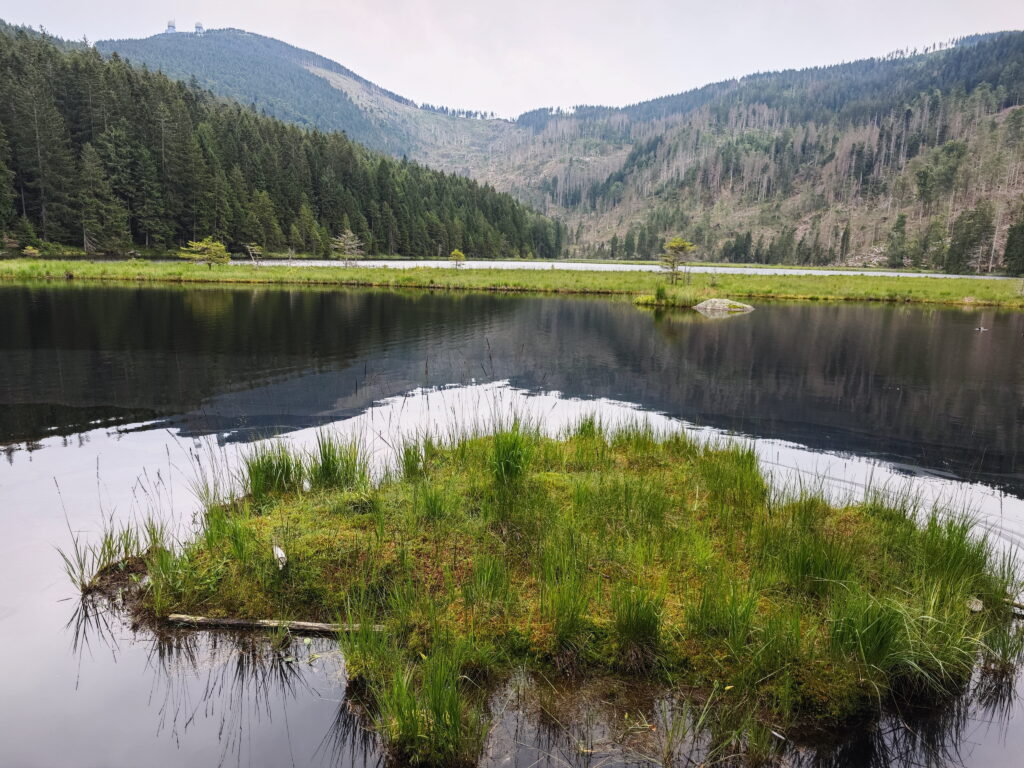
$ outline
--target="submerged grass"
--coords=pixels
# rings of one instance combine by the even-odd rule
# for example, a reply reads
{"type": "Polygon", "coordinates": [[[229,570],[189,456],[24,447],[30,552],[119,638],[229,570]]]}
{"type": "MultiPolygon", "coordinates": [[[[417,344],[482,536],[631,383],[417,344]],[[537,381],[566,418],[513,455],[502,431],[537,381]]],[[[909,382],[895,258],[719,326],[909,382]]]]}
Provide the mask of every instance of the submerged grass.
{"type": "MultiPolygon", "coordinates": [[[[143,602],[149,612],[352,622],[365,627],[341,638],[352,685],[394,757],[424,764],[469,764],[477,758],[486,734],[488,679],[518,667],[583,675],[625,674],[678,684],[707,700],[718,691],[744,725],[744,747],[757,754],[773,743],[768,730],[829,729],[875,713],[892,700],[935,701],[958,694],[978,668],[1003,675],[1019,662],[1024,644],[1005,599],[1019,591],[1017,571],[965,515],[916,508],[909,499],[872,497],[859,504],[835,506],[810,493],[782,499],[768,488],[750,446],[696,445],[679,434],[659,434],[640,421],[614,430],[585,417],[556,440],[515,422],[487,435],[410,443],[400,448],[398,468],[371,482],[358,449],[322,435],[312,455],[304,457],[278,441],[251,450],[243,470],[244,497],[208,506],[198,536],[178,547],[150,543],[144,557],[151,581],[143,602]],[[287,552],[287,566],[279,567],[273,547],[287,552]],[[384,633],[364,629],[382,623],[384,633]]],[[[71,555],[71,573],[89,570],[71,555]]]]}

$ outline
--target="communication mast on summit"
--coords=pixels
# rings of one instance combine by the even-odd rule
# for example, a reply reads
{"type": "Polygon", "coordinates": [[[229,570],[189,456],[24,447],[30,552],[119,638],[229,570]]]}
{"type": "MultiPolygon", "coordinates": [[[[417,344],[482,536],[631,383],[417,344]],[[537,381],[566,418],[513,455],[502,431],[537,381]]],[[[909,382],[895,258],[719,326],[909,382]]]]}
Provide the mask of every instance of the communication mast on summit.
{"type": "Polygon", "coordinates": [[[166,27],[165,34],[170,34],[176,32],[176,25],[174,20],[169,20],[166,27]]]}

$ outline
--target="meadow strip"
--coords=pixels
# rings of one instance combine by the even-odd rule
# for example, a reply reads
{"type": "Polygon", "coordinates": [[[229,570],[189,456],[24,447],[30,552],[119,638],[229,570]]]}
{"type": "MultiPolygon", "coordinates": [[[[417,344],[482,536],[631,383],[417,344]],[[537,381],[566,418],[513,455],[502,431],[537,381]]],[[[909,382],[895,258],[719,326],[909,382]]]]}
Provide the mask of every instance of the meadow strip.
{"type": "Polygon", "coordinates": [[[655,272],[614,272],[571,270],[458,269],[441,267],[420,267],[409,269],[352,266],[310,267],[235,264],[213,268],[183,262],[12,260],[0,261],[0,280],[68,280],[149,283],[323,286],[354,286],[443,290],[464,290],[509,293],[571,294],[640,297],[640,302],[670,306],[691,306],[708,298],[916,303],[1024,309],[1024,281],[878,275],[775,275],[693,274],[665,291],[663,300],[654,300],[659,287],[665,288],[666,276],[655,272]]]}

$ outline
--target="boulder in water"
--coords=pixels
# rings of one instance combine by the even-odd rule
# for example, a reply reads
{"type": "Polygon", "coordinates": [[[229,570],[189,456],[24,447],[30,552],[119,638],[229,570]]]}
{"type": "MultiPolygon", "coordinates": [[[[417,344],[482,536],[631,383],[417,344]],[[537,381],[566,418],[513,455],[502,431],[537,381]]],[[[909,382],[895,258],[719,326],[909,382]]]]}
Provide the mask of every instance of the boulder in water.
{"type": "Polygon", "coordinates": [[[717,298],[714,298],[703,301],[692,308],[704,316],[711,318],[719,318],[739,314],[747,313],[753,311],[754,307],[750,305],[727,299],[717,298]]]}

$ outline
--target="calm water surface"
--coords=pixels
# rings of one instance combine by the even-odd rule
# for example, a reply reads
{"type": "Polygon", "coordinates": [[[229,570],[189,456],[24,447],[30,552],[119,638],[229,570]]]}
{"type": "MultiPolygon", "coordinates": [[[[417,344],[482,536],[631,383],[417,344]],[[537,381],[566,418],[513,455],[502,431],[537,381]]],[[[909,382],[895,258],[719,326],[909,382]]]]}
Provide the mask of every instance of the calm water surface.
{"type": "MultiPolygon", "coordinates": [[[[295,663],[265,654],[257,639],[212,634],[159,639],[127,627],[113,615],[81,616],[54,549],[74,531],[94,535],[104,518],[128,518],[153,508],[185,531],[196,507],[189,488],[195,458],[230,457],[247,441],[278,434],[301,443],[326,424],[362,436],[384,461],[399,430],[469,426],[516,409],[560,425],[594,410],[611,419],[643,415],[659,425],[681,425],[699,435],[752,437],[766,467],[780,483],[824,473],[832,489],[862,492],[862,484],[913,484],[927,494],[971,504],[1009,545],[1024,533],[1024,314],[802,304],[761,306],[753,314],[712,322],[692,313],[650,314],[613,301],[388,292],[65,287],[0,285],[0,533],[5,549],[0,561],[0,766],[377,765],[376,745],[343,704],[344,663],[327,642],[294,649],[295,663]]],[[[1024,750],[1024,712],[1011,691],[922,722],[888,722],[826,755],[799,757],[821,765],[1015,765],[1024,750]]],[[[592,753],[581,753],[570,736],[551,733],[512,706],[497,724],[484,762],[503,765],[623,763],[640,760],[599,740],[592,753]]]]}

